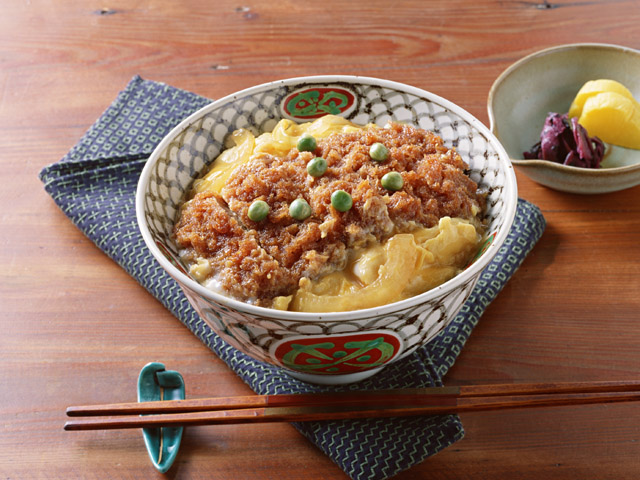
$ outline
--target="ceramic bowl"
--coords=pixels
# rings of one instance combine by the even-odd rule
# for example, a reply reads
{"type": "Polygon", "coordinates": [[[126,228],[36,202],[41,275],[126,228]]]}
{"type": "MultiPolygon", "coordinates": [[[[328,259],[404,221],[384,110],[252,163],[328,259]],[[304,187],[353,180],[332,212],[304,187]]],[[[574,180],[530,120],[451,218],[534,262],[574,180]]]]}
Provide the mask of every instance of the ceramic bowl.
{"type": "Polygon", "coordinates": [[[491,88],[488,100],[488,108],[491,130],[503,145],[515,165],[525,174],[538,183],[560,191],[585,194],[602,193],[625,189],[640,184],[640,151],[607,145],[606,155],[600,170],[566,166],[548,161],[523,159],[523,152],[527,151],[540,140],[540,133],[548,112],[566,113],[579,89],[589,80],[610,79],[619,81],[630,90],[636,99],[640,100],[640,51],[620,46],[601,44],[569,44],[546,49],[532,54],[513,64],[498,77],[491,88]]]}
{"type": "Polygon", "coordinates": [[[295,377],[311,383],[334,384],[354,382],[374,374],[390,363],[407,356],[429,341],[452,320],[471,292],[483,269],[500,249],[512,224],[517,202],[516,180],[509,158],[499,142],[483,124],[453,103],[423,90],[392,82],[370,78],[342,76],[323,76],[282,80],[254,87],[217,100],[184,120],[163,139],[149,159],[140,177],[136,199],[137,219],[146,244],[157,260],[178,283],[203,320],[226,342],[255,359],[282,367],[295,377]],[[228,135],[238,128],[248,128],[255,134],[271,130],[282,117],[305,123],[328,112],[345,116],[357,124],[375,123],[383,126],[390,120],[409,123],[439,134],[447,146],[455,148],[470,166],[471,176],[488,194],[488,238],[475,262],[453,279],[421,295],[381,307],[347,312],[321,314],[280,311],[247,304],[208,290],[189,276],[172,237],[172,229],[180,206],[194,179],[203,173],[221,151],[228,135]]]}

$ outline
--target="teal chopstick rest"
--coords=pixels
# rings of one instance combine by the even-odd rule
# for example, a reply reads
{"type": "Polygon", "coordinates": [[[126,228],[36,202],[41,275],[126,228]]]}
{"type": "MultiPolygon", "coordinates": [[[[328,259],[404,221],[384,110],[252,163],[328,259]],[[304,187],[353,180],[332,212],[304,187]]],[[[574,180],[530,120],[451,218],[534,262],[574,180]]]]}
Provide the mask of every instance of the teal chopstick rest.
{"type": "MultiPolygon", "coordinates": [[[[167,371],[163,363],[153,362],[144,366],[140,372],[138,382],[138,402],[173,400],[185,400],[185,387],[183,377],[176,371],[167,371]]],[[[150,457],[155,468],[162,473],[167,472],[172,465],[177,455],[180,445],[184,427],[154,427],[152,428],[143,428],[143,438],[150,457]]]]}

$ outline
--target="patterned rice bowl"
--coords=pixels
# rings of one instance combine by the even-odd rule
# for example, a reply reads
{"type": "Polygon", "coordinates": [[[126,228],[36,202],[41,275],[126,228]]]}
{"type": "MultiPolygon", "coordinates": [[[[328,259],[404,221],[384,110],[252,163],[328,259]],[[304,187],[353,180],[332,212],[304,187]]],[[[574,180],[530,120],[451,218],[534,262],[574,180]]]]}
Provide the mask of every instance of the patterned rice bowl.
{"type": "Polygon", "coordinates": [[[517,204],[516,179],[507,154],[492,133],[479,121],[458,106],[429,92],[394,82],[372,78],[345,76],[318,76],[282,80],[249,88],[213,102],[185,119],[166,136],[151,155],[140,177],[136,199],[137,218],[145,242],[156,259],[178,283],[202,319],[226,342],[255,359],[279,366],[298,379],[317,384],[339,384],[355,382],[373,375],[390,363],[405,357],[434,338],[454,317],[470,294],[482,271],[500,249],[511,227],[517,204]],[[485,242],[472,264],[451,280],[421,295],[380,307],[346,312],[324,313],[301,313],[263,308],[238,301],[207,289],[189,276],[188,269],[181,261],[171,233],[180,206],[194,179],[201,175],[224,148],[225,140],[235,129],[246,128],[257,134],[271,130],[280,119],[288,118],[299,123],[310,121],[328,113],[341,115],[358,124],[374,123],[383,126],[390,120],[411,124],[438,134],[448,147],[454,147],[470,166],[470,176],[488,193],[487,210],[488,230],[485,242]]]}

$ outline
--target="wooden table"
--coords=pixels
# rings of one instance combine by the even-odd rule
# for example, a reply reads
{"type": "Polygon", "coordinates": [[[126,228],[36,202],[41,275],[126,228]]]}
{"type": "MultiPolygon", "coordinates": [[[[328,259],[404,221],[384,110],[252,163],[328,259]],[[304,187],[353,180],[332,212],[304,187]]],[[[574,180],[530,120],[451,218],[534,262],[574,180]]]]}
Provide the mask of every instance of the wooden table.
{"type": "MultiPolygon", "coordinates": [[[[380,77],[424,88],[456,102],[487,124],[486,101],[491,82],[512,62],[541,48],[571,42],[610,42],[640,48],[640,5],[638,1],[548,2],[459,0],[315,2],[292,1],[106,0],[3,0],[0,8],[0,159],[2,166],[0,256],[0,477],[15,479],[50,478],[162,478],[149,463],[139,431],[63,432],[64,410],[69,405],[134,400],[138,370],[148,361],[159,360],[184,374],[189,396],[250,394],[247,386],[139,285],[82,235],[56,207],[36,177],[40,169],[62,157],[135,74],[214,98],[266,81],[302,75],[339,73],[380,77]]],[[[640,187],[606,195],[582,196],[551,191],[518,174],[520,196],[540,206],[549,224],[541,241],[484,316],[446,380],[449,385],[482,383],[624,379],[638,378],[640,357],[640,187]]],[[[466,438],[396,478],[401,479],[634,479],[640,477],[640,404],[617,404],[462,415],[466,438]]],[[[190,428],[185,436],[177,464],[167,476],[178,479],[345,479],[345,473],[287,424],[190,428]]]]}

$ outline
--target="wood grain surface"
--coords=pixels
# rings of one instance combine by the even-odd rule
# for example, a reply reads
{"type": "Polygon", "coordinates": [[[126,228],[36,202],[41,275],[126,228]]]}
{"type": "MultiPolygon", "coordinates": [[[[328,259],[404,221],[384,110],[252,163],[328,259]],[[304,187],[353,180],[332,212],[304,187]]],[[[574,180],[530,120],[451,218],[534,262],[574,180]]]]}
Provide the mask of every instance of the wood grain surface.
{"type": "MultiPolygon", "coordinates": [[[[493,80],[511,63],[541,48],[572,42],[607,42],[640,49],[640,1],[481,1],[475,0],[310,2],[287,0],[256,1],[148,0],[3,0],[0,4],[0,205],[0,478],[5,479],[289,479],[346,479],[344,472],[287,424],[243,425],[188,428],[175,466],[164,477],[152,468],[138,431],[64,432],[66,406],[134,401],[138,370],[149,361],[161,361],[184,374],[188,397],[251,394],[248,387],[165,309],[73,226],[45,193],[36,175],[45,165],[60,160],[135,74],[214,98],[266,81],[312,74],[348,74],[380,77],[424,88],[453,101],[487,124],[486,99],[493,80]]],[[[549,224],[543,238],[483,317],[445,381],[449,385],[639,379],[640,367],[640,187],[605,195],[583,196],[551,191],[518,174],[520,196],[540,206],[549,224]]],[[[640,479],[640,404],[613,404],[464,414],[465,439],[400,475],[395,479],[640,479]]]]}

